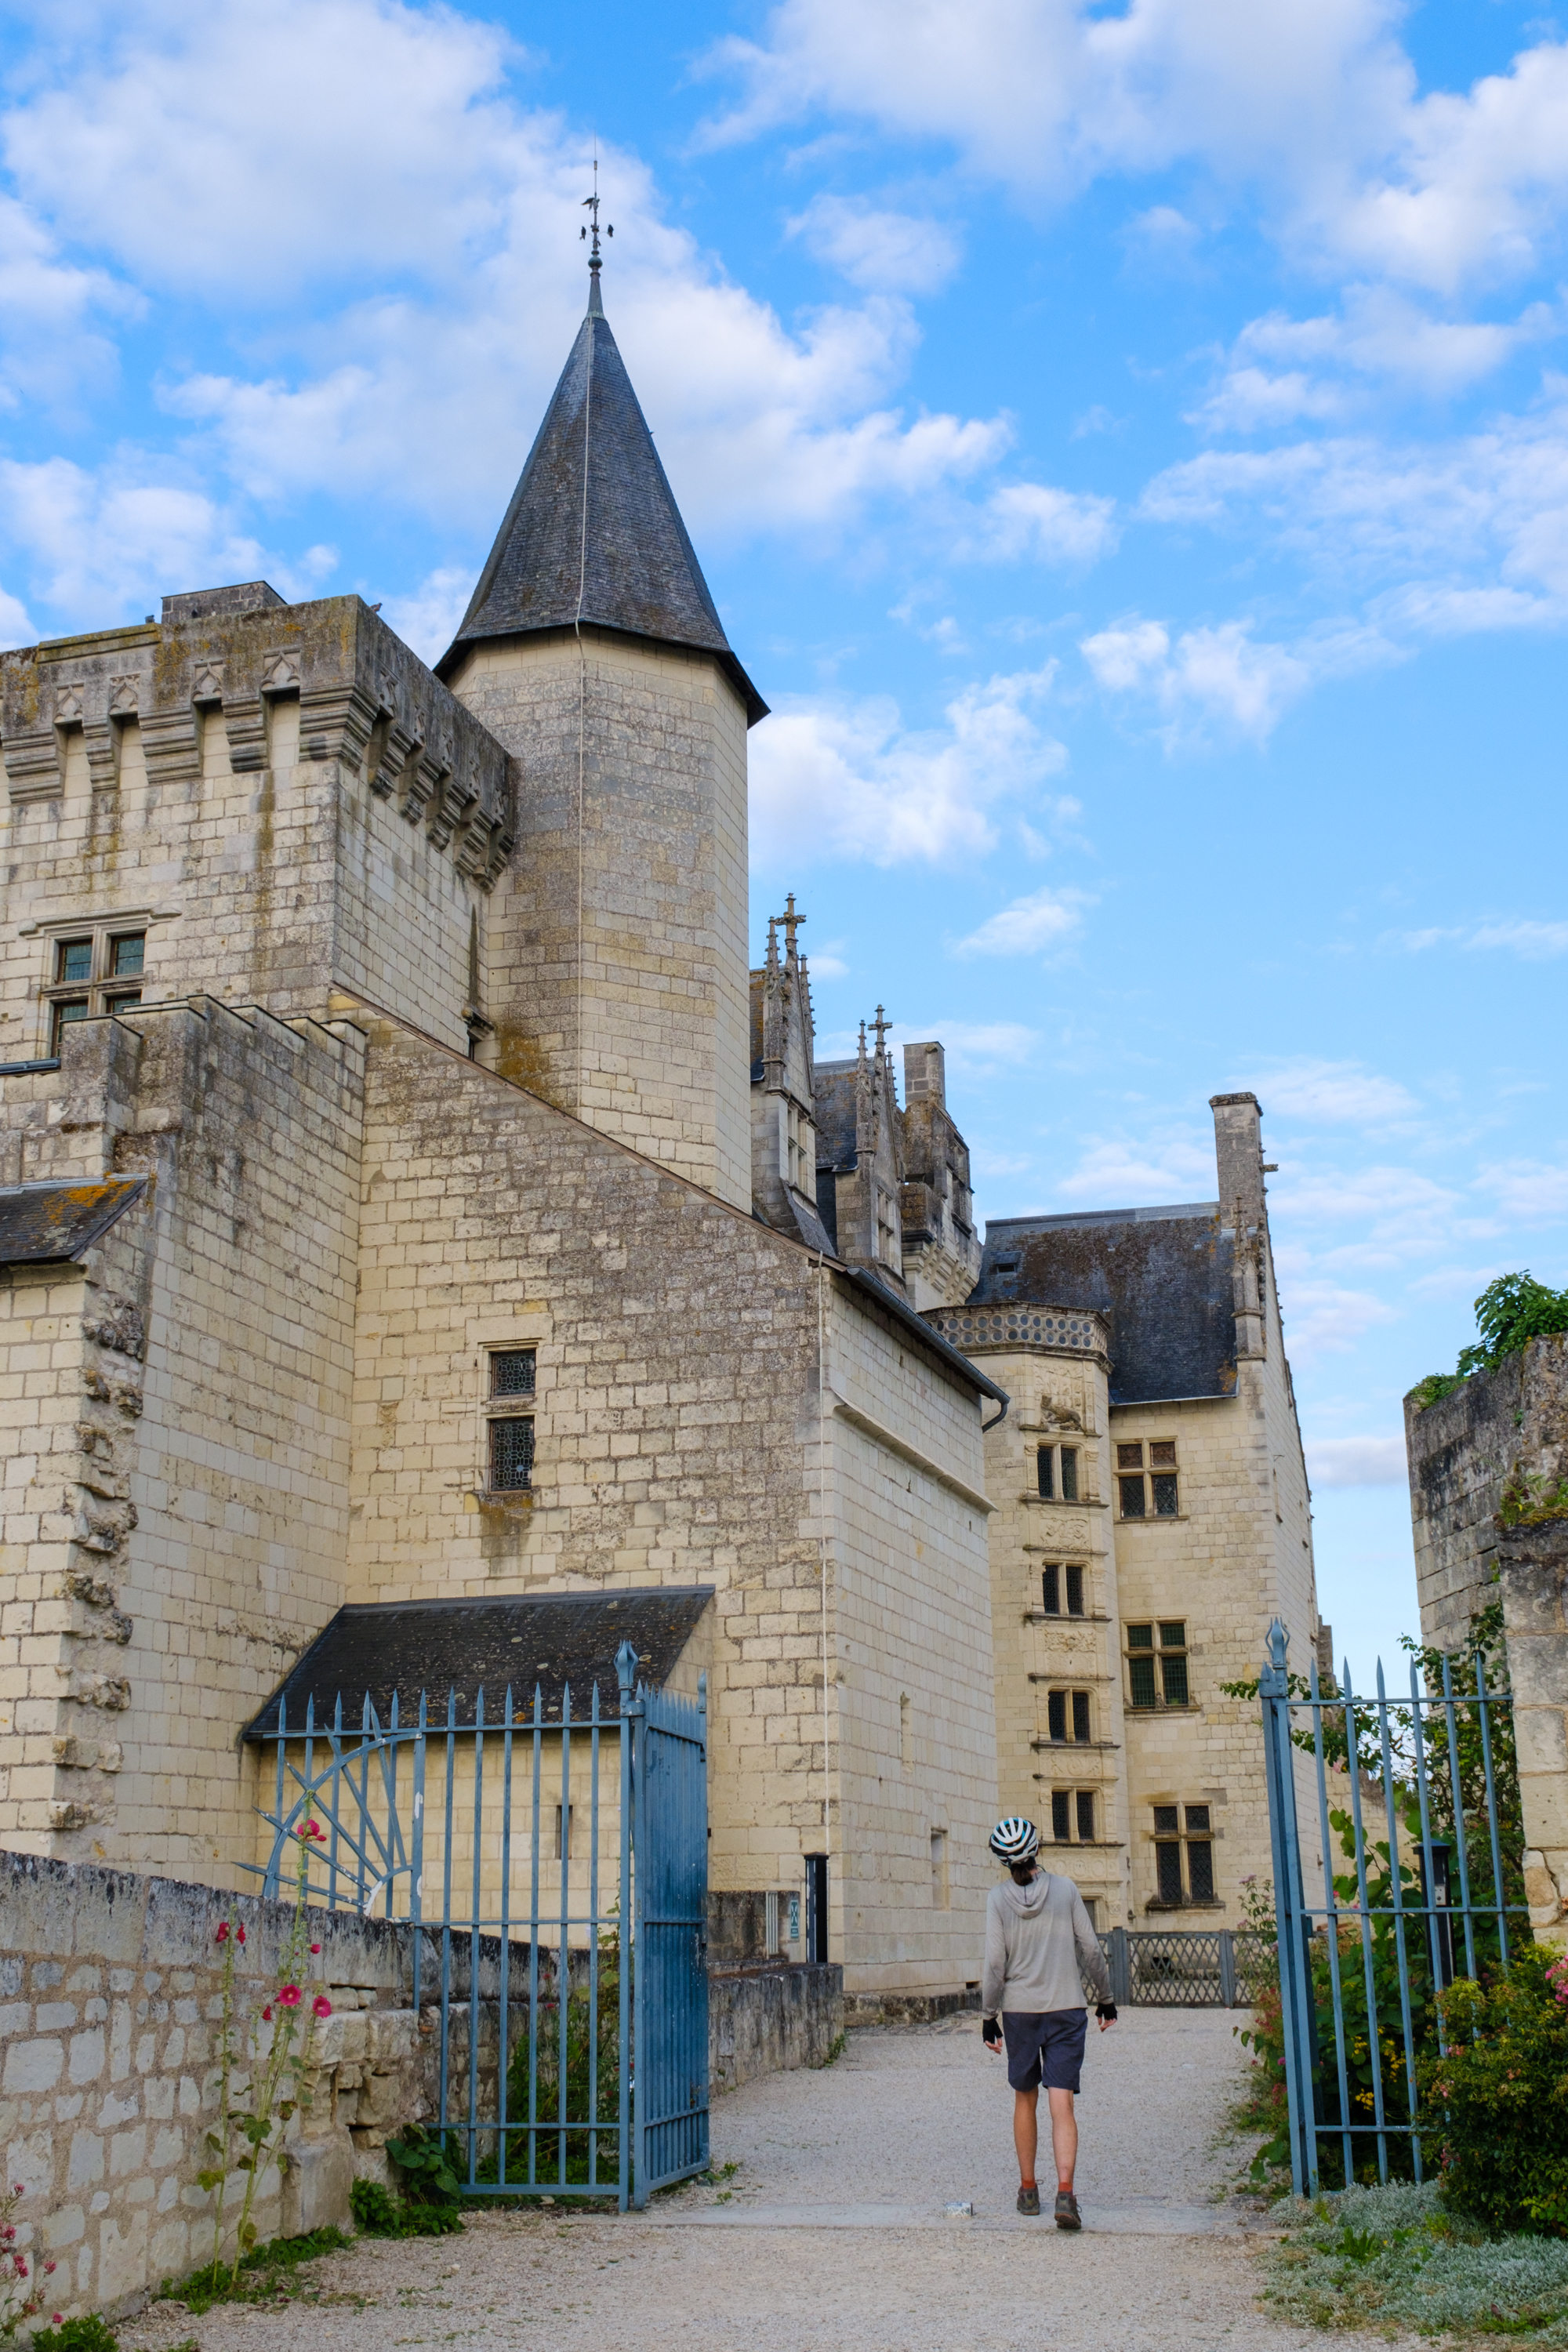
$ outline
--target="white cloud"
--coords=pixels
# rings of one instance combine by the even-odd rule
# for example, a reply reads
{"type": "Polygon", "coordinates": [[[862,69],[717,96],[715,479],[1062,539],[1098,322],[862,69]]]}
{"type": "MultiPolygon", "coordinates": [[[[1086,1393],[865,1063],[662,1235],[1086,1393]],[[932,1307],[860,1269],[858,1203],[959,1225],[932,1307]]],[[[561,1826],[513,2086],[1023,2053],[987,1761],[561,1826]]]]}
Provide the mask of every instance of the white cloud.
{"type": "Polygon", "coordinates": [[[1091,1139],[1083,1150],[1077,1168],[1056,1188],[1063,1200],[1107,1208],[1194,1202],[1212,1198],[1216,1182],[1213,1139],[1184,1127],[1163,1129],[1136,1139],[1121,1137],[1091,1139]]]}
{"type": "Polygon", "coordinates": [[[1067,763],[1063,745],[1042,731],[1030,713],[1049,690],[1055,667],[997,678],[968,688],[947,705],[943,729],[906,730],[896,705],[887,698],[788,702],[757,730],[750,745],[752,862],[758,870],[797,871],[804,858],[861,857],[879,866],[980,855],[997,839],[992,813],[1004,799],[1024,795],[1067,763]]]}
{"type": "Polygon", "coordinates": [[[0,588],[0,650],[30,646],[37,641],[38,634],[24,605],[16,598],[0,588]]]}
{"type": "Polygon", "coordinates": [[[30,591],[38,600],[71,612],[104,614],[155,609],[161,593],[265,574],[268,563],[257,541],[234,530],[212,498],[182,484],[140,478],[137,467],[112,461],[98,475],[58,457],[32,465],[0,460],[0,530],[28,568],[30,591]]]}
{"type": "Polygon", "coordinates": [[[1506,920],[1454,928],[1431,928],[1405,935],[1403,943],[1410,951],[1423,951],[1439,944],[1455,944],[1468,951],[1505,950],[1531,961],[1551,961],[1568,951],[1568,922],[1513,919],[1506,920]]]}
{"type": "Polygon", "coordinates": [[[1389,444],[1365,436],[1299,442],[1268,452],[1208,452],[1157,476],[1144,492],[1140,509],[1146,519],[1183,526],[1204,523],[1271,537],[1331,579],[1394,580],[1393,593],[1371,609],[1374,624],[1409,635],[1558,623],[1568,616],[1568,401],[1560,383],[1539,409],[1525,416],[1503,416],[1484,432],[1423,444],[1389,444]]]}
{"type": "Polygon", "coordinates": [[[1568,47],[1544,39],[1467,90],[1418,93],[1414,66],[1394,38],[1394,12],[1385,0],[1276,0],[1264,11],[1244,0],[1138,0],[1110,16],[1079,0],[945,0],[912,11],[896,0],[782,0],[760,41],[724,40],[711,52],[709,68],[739,76],[745,95],[708,133],[718,142],[812,110],[871,120],[893,134],[948,140],[972,167],[1003,181],[1027,201],[1063,196],[1102,174],[1160,171],[1188,158],[1260,188],[1279,235],[1295,249],[1417,285],[1446,289],[1530,267],[1550,241],[1568,178],[1568,47]]]}
{"type": "Polygon", "coordinates": [[[131,316],[142,306],[103,270],[68,264],[59,257],[58,239],[16,199],[0,195],[0,409],[16,409],[26,403],[47,403],[58,414],[84,386],[101,391],[113,383],[118,353],[102,320],[131,316]]]}
{"type": "Polygon", "coordinates": [[[1112,551],[1117,543],[1114,499],[1034,483],[1018,483],[997,488],[984,504],[983,527],[975,541],[962,541],[957,552],[979,554],[994,560],[1030,559],[1058,564],[1089,564],[1112,551]]]}
{"type": "Polygon", "coordinates": [[[1477,1179],[1479,1188],[1492,1194],[1503,1214],[1530,1223],[1554,1220],[1568,1214],[1568,1163],[1552,1164],[1521,1159],[1483,1165],[1477,1179]]]}
{"type": "Polygon", "coordinates": [[[1226,356],[1222,380],[1193,418],[1210,431],[1248,433],[1310,418],[1342,418],[1360,401],[1365,383],[1394,382],[1438,396],[1460,392],[1494,371],[1524,344],[1556,331],[1561,321],[1549,305],[1535,303],[1511,324],[1440,319],[1385,287],[1351,286],[1343,293],[1341,313],[1297,320],[1274,311],[1247,324],[1226,356]]]}
{"type": "Polygon", "coordinates": [[[1184,631],[1173,639],[1165,625],[1133,618],[1083,639],[1080,647],[1098,683],[1110,693],[1142,695],[1152,698],[1167,719],[1166,740],[1172,744],[1206,719],[1257,740],[1267,738],[1285,709],[1310,682],[1313,671],[1307,662],[1283,646],[1253,639],[1250,622],[1236,622],[1184,631]]]}
{"type": "Polygon", "coordinates": [[[1314,1488],[1405,1486],[1408,1475],[1404,1436],[1308,1440],[1306,1450],[1310,1480],[1314,1488]]]}
{"type": "Polygon", "coordinates": [[[1394,1310],[1371,1292],[1344,1288],[1328,1281],[1291,1279],[1281,1288],[1281,1309],[1289,1357],[1298,1367],[1331,1355],[1352,1352],[1364,1332],[1396,1319],[1394,1310]]]}
{"type": "Polygon", "coordinates": [[[917,294],[936,292],[949,281],[962,260],[962,240],[951,227],[931,218],[873,206],[862,202],[821,194],[786,226],[789,235],[800,237],[816,257],[831,264],[852,282],[868,289],[917,294]]]}
{"type": "Polygon", "coordinates": [[[427,663],[434,663],[452,642],[472,593],[476,575],[466,568],[440,567],[429,573],[418,587],[405,596],[388,596],[383,604],[383,615],[390,626],[427,663]]]}
{"type": "Polygon", "coordinates": [[[962,957],[979,955],[1008,956],[1034,954],[1062,945],[1082,929],[1083,909],[1096,902],[1092,896],[1073,888],[1057,890],[1046,888],[1015,901],[983,922],[974,931],[957,942],[952,951],[962,957]]]}
{"type": "Polygon", "coordinates": [[[1351,1062],[1336,1063],[1307,1057],[1255,1071],[1238,1083],[1258,1092],[1266,1116],[1276,1114],[1319,1123],[1353,1122],[1359,1126],[1373,1126],[1405,1118],[1415,1113],[1419,1106],[1405,1087],[1351,1062]]]}

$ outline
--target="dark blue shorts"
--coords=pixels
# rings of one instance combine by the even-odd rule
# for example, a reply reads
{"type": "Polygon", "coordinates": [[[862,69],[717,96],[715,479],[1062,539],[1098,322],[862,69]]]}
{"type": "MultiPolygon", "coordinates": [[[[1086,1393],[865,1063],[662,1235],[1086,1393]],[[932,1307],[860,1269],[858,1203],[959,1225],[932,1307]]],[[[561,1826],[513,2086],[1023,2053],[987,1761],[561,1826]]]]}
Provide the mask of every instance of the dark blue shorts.
{"type": "Polygon", "coordinates": [[[1041,2087],[1079,2092],[1087,2033],[1087,2011],[1082,2008],[1041,2013],[1003,2011],[1001,2019],[1006,2050],[1008,2083],[1015,2091],[1027,2093],[1041,2087]]]}

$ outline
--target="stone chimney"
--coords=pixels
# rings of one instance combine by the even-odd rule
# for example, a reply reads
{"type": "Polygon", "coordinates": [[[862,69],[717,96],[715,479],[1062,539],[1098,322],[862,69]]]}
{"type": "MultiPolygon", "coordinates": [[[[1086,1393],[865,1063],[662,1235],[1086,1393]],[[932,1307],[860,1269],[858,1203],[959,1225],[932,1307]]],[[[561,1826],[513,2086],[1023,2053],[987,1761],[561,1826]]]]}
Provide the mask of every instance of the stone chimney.
{"type": "Polygon", "coordinates": [[[1233,1234],[1233,1287],[1237,1360],[1262,1359],[1266,1353],[1266,1324],[1258,1277],[1267,1259],[1267,1219],[1260,1128],[1261,1108],[1253,1093],[1217,1095],[1209,1100],[1215,1121],[1221,1229],[1233,1234]]]}
{"type": "Polygon", "coordinates": [[[927,1101],[938,1108],[945,1109],[945,1072],[944,1049],[940,1043],[932,1041],[904,1045],[903,1054],[906,1106],[921,1099],[927,1101]]]}

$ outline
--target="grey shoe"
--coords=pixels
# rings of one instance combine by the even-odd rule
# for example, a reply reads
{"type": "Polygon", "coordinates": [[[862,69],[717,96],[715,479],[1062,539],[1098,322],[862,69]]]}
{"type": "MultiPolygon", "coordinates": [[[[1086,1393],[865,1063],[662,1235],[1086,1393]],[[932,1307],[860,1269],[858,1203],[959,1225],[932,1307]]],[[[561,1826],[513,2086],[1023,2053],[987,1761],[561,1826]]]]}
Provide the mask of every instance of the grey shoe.
{"type": "Polygon", "coordinates": [[[1058,2191],[1055,2203],[1055,2219],[1058,2228],[1066,2231],[1079,2231],[1082,2225],[1076,2197],[1072,2191],[1058,2191]]]}
{"type": "Polygon", "coordinates": [[[1020,2215],[1039,2216],[1041,2210],[1039,2191],[1037,2186],[1030,2187],[1020,2187],[1017,2198],[1016,2210],[1020,2215]]]}

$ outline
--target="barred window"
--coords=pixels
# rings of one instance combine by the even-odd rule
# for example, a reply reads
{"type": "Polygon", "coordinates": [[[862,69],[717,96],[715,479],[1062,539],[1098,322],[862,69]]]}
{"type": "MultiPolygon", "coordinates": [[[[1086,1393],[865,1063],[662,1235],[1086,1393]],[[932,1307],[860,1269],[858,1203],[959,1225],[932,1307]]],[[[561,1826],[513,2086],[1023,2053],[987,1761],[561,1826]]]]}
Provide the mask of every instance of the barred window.
{"type": "Polygon", "coordinates": [[[1064,1790],[1054,1790],[1051,1797],[1052,1815],[1052,1831],[1054,1843],[1063,1843],[1070,1842],[1071,1805],[1071,1792],[1064,1790]]]}
{"type": "Polygon", "coordinates": [[[1136,1477],[1119,1476],[1121,1516],[1123,1519],[1141,1519],[1146,1517],[1144,1479],[1141,1475],[1136,1477]]]}
{"type": "Polygon", "coordinates": [[[1076,1795],[1076,1806],[1078,1838],[1079,1842],[1093,1843],[1095,1837],[1095,1792],[1079,1790],[1076,1795]]]}
{"type": "Polygon", "coordinates": [[[1157,1624],[1150,1622],[1130,1623],[1125,1630],[1129,1705],[1135,1709],[1190,1705],[1185,1621],[1160,1621],[1157,1624]]]}
{"type": "Polygon", "coordinates": [[[494,1350],[489,1356],[491,1396],[497,1398],[532,1397],[536,1391],[536,1349],[530,1349],[494,1350]]]}
{"type": "Polygon", "coordinates": [[[1047,1693],[1047,1717],[1048,1737],[1052,1741],[1087,1743],[1092,1739],[1089,1692],[1084,1690],[1054,1690],[1047,1693]]]}
{"type": "Polygon", "coordinates": [[[1079,1497],[1078,1467],[1078,1449],[1063,1446],[1060,1450],[1060,1484],[1061,1498],[1065,1501],[1077,1501],[1079,1497]]]}
{"type": "Polygon", "coordinates": [[[1121,1442],[1117,1446],[1119,1515],[1123,1519],[1142,1519],[1148,1517],[1180,1517],[1179,1490],[1175,1440],[1150,1441],[1147,1447],[1148,1477],[1143,1475],[1145,1447],[1142,1442],[1121,1442]]]}
{"type": "Polygon", "coordinates": [[[1053,1450],[1050,1446],[1038,1446],[1037,1450],[1037,1491],[1041,1498],[1050,1499],[1054,1496],[1053,1450]]]}
{"type": "Polygon", "coordinates": [[[1079,1564],[1068,1564],[1065,1570],[1068,1615],[1080,1616],[1085,1615],[1084,1583],[1084,1568],[1079,1564]]]}
{"type": "Polygon", "coordinates": [[[1173,1803],[1152,1807],[1155,1853],[1156,1901],[1163,1906],[1211,1904],[1216,1901],[1211,1809],[1207,1804],[1181,1806],[1173,1803]]]}
{"type": "Polygon", "coordinates": [[[531,1418],[521,1417],[494,1420],[489,1424],[489,1486],[495,1492],[526,1491],[531,1488],[534,1454],[534,1424],[531,1418]]]}
{"type": "Polygon", "coordinates": [[[64,1030],[74,1023],[125,1010],[141,1002],[142,992],[139,984],[145,972],[145,932],[117,932],[105,924],[86,935],[55,939],[52,943],[52,960],[43,994],[47,1012],[47,1052],[58,1057],[64,1030]]]}
{"type": "Polygon", "coordinates": [[[1054,1615],[1061,1614],[1061,1569],[1057,1563],[1045,1566],[1042,1574],[1044,1613],[1054,1615]]]}

